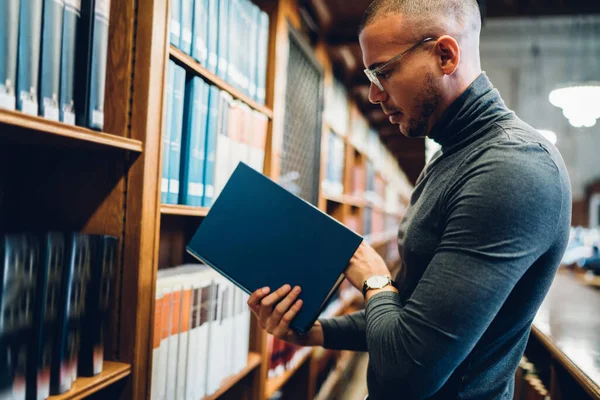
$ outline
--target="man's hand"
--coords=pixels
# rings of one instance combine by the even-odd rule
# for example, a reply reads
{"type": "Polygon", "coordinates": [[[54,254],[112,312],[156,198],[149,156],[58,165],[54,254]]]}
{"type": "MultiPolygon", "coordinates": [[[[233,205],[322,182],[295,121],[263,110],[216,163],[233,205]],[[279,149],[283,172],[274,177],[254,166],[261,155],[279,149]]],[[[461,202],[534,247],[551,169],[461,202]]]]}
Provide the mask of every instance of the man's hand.
{"type": "Polygon", "coordinates": [[[382,258],[370,245],[363,241],[351,259],[345,273],[346,277],[354,287],[361,291],[365,280],[375,275],[382,275],[391,277],[390,271],[382,258]]]}
{"type": "Polygon", "coordinates": [[[248,305],[252,311],[257,317],[261,328],[278,338],[297,345],[304,346],[322,346],[324,342],[322,328],[319,322],[316,322],[311,330],[304,336],[298,334],[289,327],[290,323],[300,310],[302,306],[302,300],[297,299],[301,291],[300,287],[295,287],[292,291],[291,285],[285,285],[269,295],[271,289],[267,287],[255,291],[250,297],[248,301],[248,305]]]}

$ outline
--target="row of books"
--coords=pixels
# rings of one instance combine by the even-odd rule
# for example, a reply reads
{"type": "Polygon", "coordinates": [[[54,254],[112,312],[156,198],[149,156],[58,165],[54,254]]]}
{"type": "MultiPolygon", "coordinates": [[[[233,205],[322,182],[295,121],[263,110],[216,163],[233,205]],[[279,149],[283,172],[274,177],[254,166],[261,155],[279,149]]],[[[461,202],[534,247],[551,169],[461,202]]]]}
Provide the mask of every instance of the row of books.
{"type": "Polygon", "coordinates": [[[263,172],[268,122],[268,117],[261,113],[250,109],[245,103],[234,100],[230,94],[210,85],[195,75],[186,80],[185,69],[169,60],[166,96],[166,110],[163,140],[163,164],[161,186],[161,199],[163,203],[210,207],[220,192],[238,163],[242,161],[259,171],[263,172]]]}
{"type": "Polygon", "coordinates": [[[267,353],[269,356],[268,378],[275,378],[282,375],[287,371],[296,368],[298,364],[312,349],[308,347],[303,347],[292,344],[275,337],[269,334],[267,338],[267,353]]]}
{"type": "Polygon", "coordinates": [[[104,105],[110,4],[110,0],[5,0],[0,6],[0,98],[0,108],[15,110],[53,120],[100,130],[104,128],[104,105]]]}
{"type": "Polygon", "coordinates": [[[266,74],[269,31],[269,16],[249,0],[172,0],[171,4],[170,17],[170,42],[206,66],[209,70],[261,104],[265,103],[266,74]]]}
{"type": "Polygon", "coordinates": [[[329,131],[326,153],[326,175],[324,180],[322,183],[322,188],[325,193],[332,195],[342,195],[344,191],[343,181],[344,175],[345,153],[345,143],[343,137],[340,136],[332,131],[329,131]]]}
{"type": "Polygon", "coordinates": [[[331,128],[338,133],[342,135],[347,135],[350,116],[348,95],[345,87],[343,83],[336,79],[334,79],[332,85],[328,86],[326,93],[324,116],[325,119],[331,128]]]}
{"type": "Polygon", "coordinates": [[[247,306],[248,296],[229,281],[205,265],[191,264],[158,271],[154,320],[151,399],[200,399],[217,391],[227,377],[240,371],[246,366],[249,348],[250,312],[247,306]]]}
{"type": "Polygon", "coordinates": [[[50,395],[57,395],[69,390],[78,376],[93,376],[102,372],[104,353],[104,327],[109,308],[112,281],[116,266],[118,238],[78,233],[54,233],[41,234],[5,234],[1,236],[0,248],[2,263],[0,269],[0,398],[16,400],[23,399],[45,399],[50,395]]]}

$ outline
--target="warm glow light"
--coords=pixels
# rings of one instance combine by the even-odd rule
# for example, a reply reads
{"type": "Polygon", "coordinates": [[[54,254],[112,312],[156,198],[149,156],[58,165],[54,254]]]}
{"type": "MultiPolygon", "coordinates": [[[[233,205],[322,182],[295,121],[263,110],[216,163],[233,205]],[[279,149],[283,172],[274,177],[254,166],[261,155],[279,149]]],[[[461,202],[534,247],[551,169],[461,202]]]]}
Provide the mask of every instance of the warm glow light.
{"type": "Polygon", "coordinates": [[[538,132],[554,145],[556,145],[557,141],[557,135],[553,131],[547,130],[538,130],[538,132]]]}
{"type": "Polygon", "coordinates": [[[600,83],[590,83],[583,85],[577,85],[556,89],[551,92],[549,96],[549,100],[553,105],[563,109],[563,114],[574,127],[592,127],[596,124],[596,120],[600,118],[600,83]]]}

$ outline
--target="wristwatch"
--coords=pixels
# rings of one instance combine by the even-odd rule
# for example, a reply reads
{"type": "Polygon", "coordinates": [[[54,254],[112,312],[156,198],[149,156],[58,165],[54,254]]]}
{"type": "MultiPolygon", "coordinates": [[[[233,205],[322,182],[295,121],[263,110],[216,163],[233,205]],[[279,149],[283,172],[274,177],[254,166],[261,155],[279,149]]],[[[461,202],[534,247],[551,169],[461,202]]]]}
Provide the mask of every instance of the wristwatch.
{"type": "Polygon", "coordinates": [[[389,285],[396,287],[395,283],[388,276],[382,275],[374,275],[369,278],[364,282],[362,292],[365,297],[368,290],[376,289],[380,289],[385,287],[389,285]]]}

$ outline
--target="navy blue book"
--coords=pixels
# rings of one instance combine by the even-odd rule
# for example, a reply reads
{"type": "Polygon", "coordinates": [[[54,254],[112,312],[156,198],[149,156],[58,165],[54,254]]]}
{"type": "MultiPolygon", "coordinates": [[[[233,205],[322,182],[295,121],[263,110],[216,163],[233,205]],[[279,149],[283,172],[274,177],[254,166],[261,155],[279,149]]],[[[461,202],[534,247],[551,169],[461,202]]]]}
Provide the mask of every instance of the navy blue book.
{"type": "Polygon", "coordinates": [[[211,266],[247,293],[251,293],[262,287],[267,286],[274,290],[285,284],[302,287],[301,298],[304,304],[300,312],[291,323],[291,328],[302,334],[308,332],[344,276],[343,272],[362,241],[361,237],[312,205],[291,193],[244,163],[240,163],[237,167],[202,223],[187,246],[187,251],[193,256],[211,266]]]}
{"type": "Polygon", "coordinates": [[[63,23],[62,42],[61,68],[60,77],[60,120],[71,125],[75,125],[75,109],[76,107],[74,98],[75,88],[75,70],[77,34],[81,10],[81,1],[77,0],[65,0],[63,23]]]}
{"type": "Polygon", "coordinates": [[[38,90],[39,68],[42,19],[43,0],[22,0],[20,11],[18,57],[17,84],[17,109],[30,115],[38,116],[38,90]]]}
{"type": "Polygon", "coordinates": [[[19,20],[19,16],[20,0],[13,1],[3,1],[0,5],[0,54],[4,55],[0,59],[0,108],[15,110],[16,104],[16,99],[15,95],[16,91],[17,59],[18,33],[19,24],[11,22],[19,20]]]}
{"type": "Polygon", "coordinates": [[[59,120],[59,98],[61,54],[63,24],[64,0],[44,0],[43,26],[42,37],[42,48],[40,69],[41,73],[40,88],[40,116],[57,121],[59,120]]]}

